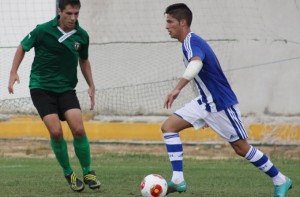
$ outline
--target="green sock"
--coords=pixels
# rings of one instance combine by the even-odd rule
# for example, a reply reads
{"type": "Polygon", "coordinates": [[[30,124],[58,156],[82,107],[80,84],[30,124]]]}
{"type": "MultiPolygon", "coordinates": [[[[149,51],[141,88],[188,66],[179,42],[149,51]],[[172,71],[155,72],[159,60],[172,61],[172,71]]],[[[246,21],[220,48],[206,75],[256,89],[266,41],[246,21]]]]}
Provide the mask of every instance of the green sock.
{"type": "Polygon", "coordinates": [[[68,152],[67,144],[64,138],[61,139],[56,141],[56,140],[51,139],[50,142],[52,149],[60,165],[63,169],[64,174],[65,176],[70,174],[73,171],[70,165],[69,159],[68,152]]]}
{"type": "Polygon", "coordinates": [[[73,143],[76,155],[78,157],[83,173],[83,175],[85,175],[89,172],[91,171],[90,164],[91,166],[90,149],[90,145],[87,136],[85,135],[84,137],[80,138],[74,138],[74,139],[73,143]]]}

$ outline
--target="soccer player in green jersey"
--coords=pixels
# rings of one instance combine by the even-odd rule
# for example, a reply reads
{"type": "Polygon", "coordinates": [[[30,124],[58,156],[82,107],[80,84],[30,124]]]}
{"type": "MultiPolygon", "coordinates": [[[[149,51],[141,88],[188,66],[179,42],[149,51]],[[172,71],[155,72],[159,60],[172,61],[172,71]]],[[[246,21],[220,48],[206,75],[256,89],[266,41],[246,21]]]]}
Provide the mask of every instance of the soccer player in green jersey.
{"type": "Polygon", "coordinates": [[[10,74],[8,89],[9,93],[14,93],[13,86],[15,82],[19,82],[19,78],[17,71],[21,63],[26,52],[34,47],[35,51],[35,57],[32,66],[29,85],[32,101],[49,132],[50,136],[50,143],[54,153],[72,190],[79,192],[85,188],[84,183],[92,189],[100,188],[100,181],[97,179],[95,171],[91,169],[90,146],[84,128],[80,106],[75,90],[76,85],[78,81],[77,76],[77,71],[78,61],[82,73],[89,87],[88,91],[91,102],[91,111],[94,107],[95,86],[93,81],[90,63],[88,59],[89,36],[86,31],[79,26],[78,18],[81,5],[80,0],[59,0],[59,15],[52,20],[43,24],[39,25],[23,39],[15,54],[10,74]],[[68,155],[67,144],[64,138],[61,123],[60,121],[67,121],[74,138],[73,142],[75,153],[79,160],[83,173],[83,183],[74,173],[70,164],[68,155]]]}

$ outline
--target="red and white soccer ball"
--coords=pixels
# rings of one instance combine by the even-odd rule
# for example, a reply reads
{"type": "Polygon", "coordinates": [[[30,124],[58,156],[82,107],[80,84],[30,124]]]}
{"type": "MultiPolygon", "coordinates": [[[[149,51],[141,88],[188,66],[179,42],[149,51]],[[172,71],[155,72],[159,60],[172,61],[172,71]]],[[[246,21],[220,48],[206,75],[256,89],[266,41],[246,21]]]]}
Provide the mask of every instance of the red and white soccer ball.
{"type": "Polygon", "coordinates": [[[141,193],[143,197],[162,197],[166,196],[167,190],[168,188],[166,180],[160,175],[156,174],[150,174],[146,176],[141,183],[140,187],[141,189],[141,193]]]}

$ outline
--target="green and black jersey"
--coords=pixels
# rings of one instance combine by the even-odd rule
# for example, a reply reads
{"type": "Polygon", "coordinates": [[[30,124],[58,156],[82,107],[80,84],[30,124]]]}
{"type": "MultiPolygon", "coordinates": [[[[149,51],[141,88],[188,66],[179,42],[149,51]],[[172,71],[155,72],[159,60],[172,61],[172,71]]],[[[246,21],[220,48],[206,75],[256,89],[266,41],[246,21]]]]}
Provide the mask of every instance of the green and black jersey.
{"type": "Polygon", "coordinates": [[[73,90],[78,82],[77,75],[78,57],[84,60],[89,58],[88,57],[89,37],[86,31],[79,26],[78,21],[76,24],[76,29],[66,33],[61,29],[59,28],[58,23],[59,15],[52,20],[43,24],[39,25],[21,41],[21,45],[25,51],[29,51],[33,46],[35,50],[35,55],[31,70],[29,89],[38,88],[59,93],[69,90],[73,90]]]}

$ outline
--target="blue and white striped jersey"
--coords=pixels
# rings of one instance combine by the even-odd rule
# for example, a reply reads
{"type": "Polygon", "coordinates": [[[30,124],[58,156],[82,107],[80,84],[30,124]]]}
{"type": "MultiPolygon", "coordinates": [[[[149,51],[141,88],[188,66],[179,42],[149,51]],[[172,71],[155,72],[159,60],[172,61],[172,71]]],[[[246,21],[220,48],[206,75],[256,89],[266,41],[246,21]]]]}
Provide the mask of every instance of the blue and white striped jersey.
{"type": "Polygon", "coordinates": [[[215,54],[211,48],[206,41],[199,36],[192,32],[190,32],[184,40],[182,44],[182,48],[184,56],[184,62],[185,66],[187,66],[192,57],[199,56],[203,62],[203,66],[197,76],[193,79],[197,87],[200,95],[196,98],[199,104],[205,104],[207,111],[212,112],[220,111],[238,103],[237,98],[230,86],[223,72],[219,62],[215,54]]]}

